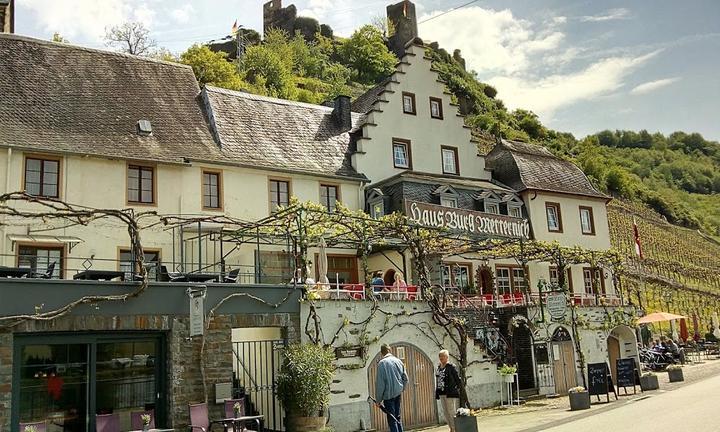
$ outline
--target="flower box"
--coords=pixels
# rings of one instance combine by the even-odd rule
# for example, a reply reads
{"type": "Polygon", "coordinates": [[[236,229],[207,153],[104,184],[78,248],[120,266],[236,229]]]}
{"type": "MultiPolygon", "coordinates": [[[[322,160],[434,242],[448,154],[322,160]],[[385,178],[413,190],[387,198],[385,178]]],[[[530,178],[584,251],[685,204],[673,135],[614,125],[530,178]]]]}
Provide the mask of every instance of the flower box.
{"type": "Polygon", "coordinates": [[[676,368],[678,369],[672,368],[674,369],[668,369],[668,374],[670,383],[671,382],[680,382],[684,381],[683,370],[680,368],[676,368]]]}
{"type": "Polygon", "coordinates": [[[455,428],[457,432],[478,432],[478,424],[476,416],[471,415],[469,416],[455,416],[455,428]]]}
{"type": "Polygon", "coordinates": [[[642,391],[658,390],[659,386],[658,377],[655,375],[645,375],[640,377],[640,383],[642,391]]]}
{"type": "Polygon", "coordinates": [[[515,379],[515,375],[503,375],[503,381],[506,383],[514,383],[515,379]]]}
{"type": "Polygon", "coordinates": [[[590,396],[588,391],[584,391],[580,392],[573,392],[569,393],[569,397],[570,405],[572,411],[588,409],[590,408],[590,396]]]}

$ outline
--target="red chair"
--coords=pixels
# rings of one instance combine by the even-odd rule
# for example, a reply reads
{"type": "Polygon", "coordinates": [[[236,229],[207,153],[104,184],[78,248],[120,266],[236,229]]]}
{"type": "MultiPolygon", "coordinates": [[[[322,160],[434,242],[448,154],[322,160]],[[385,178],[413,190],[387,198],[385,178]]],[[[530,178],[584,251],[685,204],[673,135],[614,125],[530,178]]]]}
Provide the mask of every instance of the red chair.
{"type": "Polygon", "coordinates": [[[502,297],[502,301],[503,305],[508,305],[512,304],[512,298],[511,294],[503,294],[502,297]]]}
{"type": "Polygon", "coordinates": [[[190,423],[189,427],[191,431],[210,432],[210,423],[208,411],[207,403],[200,403],[198,404],[189,404],[190,423]]]}
{"type": "Polygon", "coordinates": [[[418,287],[416,286],[409,285],[408,287],[407,285],[407,299],[410,300],[416,300],[417,298],[418,287]]]}
{"type": "Polygon", "coordinates": [[[362,300],[364,297],[364,286],[361,284],[355,284],[351,286],[352,291],[354,291],[352,295],[351,296],[352,298],[358,300],[362,300]]]}
{"type": "Polygon", "coordinates": [[[45,421],[44,421],[39,422],[19,423],[19,430],[20,432],[24,432],[25,428],[27,427],[34,426],[37,431],[38,432],[46,432],[47,428],[45,421]]]}
{"type": "Polygon", "coordinates": [[[150,410],[148,411],[135,411],[130,413],[130,417],[131,427],[134,430],[141,430],[144,426],[142,420],[142,415],[150,415],[150,421],[149,428],[155,428],[155,417],[154,410],[150,410]]]}
{"type": "Polygon", "coordinates": [[[493,306],[494,302],[494,295],[492,294],[483,294],[482,297],[484,306],[493,306]]]}
{"type": "Polygon", "coordinates": [[[524,295],[520,292],[515,292],[513,295],[513,303],[516,305],[523,305],[524,303],[524,295]]]}
{"type": "Polygon", "coordinates": [[[119,414],[115,413],[113,414],[100,414],[96,415],[96,432],[120,432],[120,421],[119,414]]]}

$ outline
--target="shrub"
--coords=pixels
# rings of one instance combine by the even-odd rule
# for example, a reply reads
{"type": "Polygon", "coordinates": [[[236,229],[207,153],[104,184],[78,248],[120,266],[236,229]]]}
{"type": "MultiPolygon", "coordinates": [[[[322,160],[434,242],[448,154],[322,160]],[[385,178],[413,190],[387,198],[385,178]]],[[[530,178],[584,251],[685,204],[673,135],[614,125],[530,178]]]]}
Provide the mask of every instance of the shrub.
{"type": "Polygon", "coordinates": [[[278,380],[278,395],[285,410],[296,416],[305,417],[311,417],[316,416],[328,406],[330,394],[330,386],[334,371],[334,354],[330,348],[312,344],[293,344],[286,349],[278,380]]]}

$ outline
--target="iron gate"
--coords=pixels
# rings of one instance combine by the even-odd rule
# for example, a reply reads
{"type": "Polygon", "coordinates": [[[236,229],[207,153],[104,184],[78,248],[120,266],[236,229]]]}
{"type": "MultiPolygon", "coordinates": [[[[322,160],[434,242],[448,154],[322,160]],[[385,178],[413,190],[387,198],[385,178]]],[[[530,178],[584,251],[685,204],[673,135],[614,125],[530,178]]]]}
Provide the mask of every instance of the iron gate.
{"type": "Polygon", "coordinates": [[[249,414],[257,413],[264,416],[264,429],[271,431],[284,431],[284,413],[276,396],[276,378],[280,368],[283,351],[286,345],[285,340],[263,340],[259,341],[242,341],[233,343],[234,362],[234,384],[236,395],[244,392],[249,410],[249,414]]]}

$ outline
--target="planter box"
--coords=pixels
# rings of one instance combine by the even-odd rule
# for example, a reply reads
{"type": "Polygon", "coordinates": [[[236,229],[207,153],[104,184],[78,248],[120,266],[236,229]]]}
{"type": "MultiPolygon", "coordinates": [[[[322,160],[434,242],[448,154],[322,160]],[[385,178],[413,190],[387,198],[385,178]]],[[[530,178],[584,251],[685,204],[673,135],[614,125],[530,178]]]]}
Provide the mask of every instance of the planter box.
{"type": "Polygon", "coordinates": [[[508,383],[514,383],[515,377],[515,375],[502,375],[503,381],[503,382],[508,383]]]}
{"type": "Polygon", "coordinates": [[[456,416],[454,420],[455,420],[455,428],[457,432],[478,432],[478,426],[477,417],[473,416],[456,416]]]}
{"type": "Polygon", "coordinates": [[[680,382],[684,381],[684,378],[682,369],[675,369],[673,370],[668,370],[669,381],[672,383],[673,382],[680,382]]]}
{"type": "Polygon", "coordinates": [[[658,390],[659,386],[658,377],[656,376],[640,376],[640,383],[642,391],[658,390]]]}
{"type": "Polygon", "coordinates": [[[570,405],[572,411],[579,410],[590,409],[590,397],[589,392],[585,391],[583,392],[569,393],[569,397],[570,405]]]}
{"type": "Polygon", "coordinates": [[[325,426],[327,421],[326,417],[308,417],[288,416],[286,419],[286,427],[289,432],[305,432],[318,431],[322,430],[325,426]]]}

